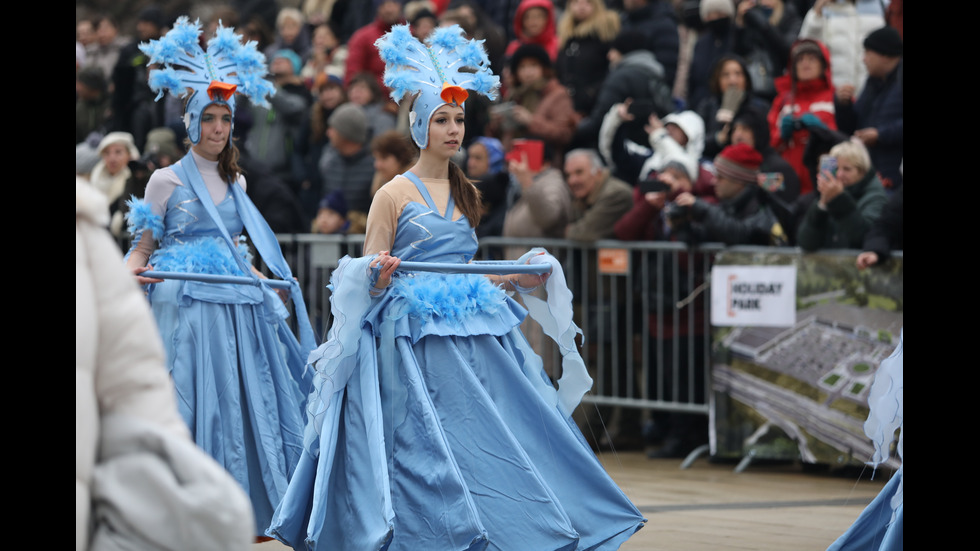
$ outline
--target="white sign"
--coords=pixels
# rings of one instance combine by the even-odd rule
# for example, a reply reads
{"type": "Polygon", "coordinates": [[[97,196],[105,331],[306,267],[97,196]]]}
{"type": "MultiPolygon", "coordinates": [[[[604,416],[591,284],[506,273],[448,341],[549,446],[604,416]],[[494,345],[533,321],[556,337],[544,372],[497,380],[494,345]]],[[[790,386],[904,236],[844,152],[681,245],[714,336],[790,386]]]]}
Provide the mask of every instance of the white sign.
{"type": "Polygon", "coordinates": [[[796,320],[796,286],[797,266],[716,266],[712,268],[711,283],[711,324],[718,326],[792,326],[796,320]]]}

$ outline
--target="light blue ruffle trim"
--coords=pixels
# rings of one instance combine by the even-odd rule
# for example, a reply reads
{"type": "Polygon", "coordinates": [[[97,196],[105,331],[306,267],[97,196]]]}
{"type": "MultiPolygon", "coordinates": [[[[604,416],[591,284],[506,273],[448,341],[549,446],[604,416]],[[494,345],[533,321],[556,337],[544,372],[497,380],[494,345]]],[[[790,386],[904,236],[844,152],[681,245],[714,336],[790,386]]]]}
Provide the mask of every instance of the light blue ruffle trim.
{"type": "MultiPolygon", "coordinates": [[[[200,237],[185,243],[171,243],[155,251],[150,261],[155,270],[207,274],[234,275],[242,275],[242,270],[239,264],[233,256],[225,240],[220,236],[200,237]]],[[[237,253],[243,257],[249,266],[252,262],[252,256],[243,235],[237,245],[237,253]]]]}
{"type": "Polygon", "coordinates": [[[153,238],[158,241],[163,238],[164,226],[163,217],[153,213],[149,205],[143,200],[131,195],[130,199],[125,202],[129,209],[126,214],[127,226],[127,230],[134,238],[138,239],[144,231],[151,230],[153,238]]]}
{"type": "Polygon", "coordinates": [[[458,274],[452,275],[424,273],[419,273],[409,277],[395,278],[391,293],[396,297],[403,297],[409,305],[408,315],[427,321],[438,319],[452,323],[460,323],[482,313],[495,314],[505,305],[508,296],[502,289],[494,285],[482,274],[458,274]]]}

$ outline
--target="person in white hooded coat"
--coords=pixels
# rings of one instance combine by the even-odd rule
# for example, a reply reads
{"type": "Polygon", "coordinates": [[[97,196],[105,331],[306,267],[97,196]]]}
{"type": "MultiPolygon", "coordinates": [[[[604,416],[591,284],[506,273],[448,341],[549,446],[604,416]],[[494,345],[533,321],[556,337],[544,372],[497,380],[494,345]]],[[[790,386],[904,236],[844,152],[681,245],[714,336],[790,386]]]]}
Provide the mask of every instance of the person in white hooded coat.
{"type": "Polygon", "coordinates": [[[818,40],[827,46],[832,60],[831,67],[831,78],[839,100],[845,99],[851,101],[859,96],[867,79],[867,69],[862,60],[863,42],[869,33],[885,25],[882,4],[877,0],[816,0],[813,5],[805,14],[799,34],[800,39],[808,38],[818,40]]]}
{"type": "Polygon", "coordinates": [[[653,176],[670,162],[675,161],[682,163],[689,174],[698,175],[701,171],[701,157],[704,149],[705,131],[704,121],[695,111],[689,110],[669,114],[661,119],[654,113],[649,116],[643,129],[647,143],[640,143],[640,136],[631,136],[630,130],[623,124],[627,122],[634,126],[643,121],[637,121],[630,108],[631,100],[612,106],[604,118],[599,135],[599,149],[611,170],[622,179],[633,184],[653,176]]]}
{"type": "Polygon", "coordinates": [[[131,274],[124,268],[121,251],[108,231],[109,211],[106,197],[88,182],[76,178],[76,551],[133,548],[146,548],[175,550],[202,549],[248,550],[253,542],[251,503],[232,477],[192,442],[187,426],[178,412],[173,386],[165,366],[164,352],[149,306],[131,274]],[[153,522],[138,522],[151,517],[153,522]]]}

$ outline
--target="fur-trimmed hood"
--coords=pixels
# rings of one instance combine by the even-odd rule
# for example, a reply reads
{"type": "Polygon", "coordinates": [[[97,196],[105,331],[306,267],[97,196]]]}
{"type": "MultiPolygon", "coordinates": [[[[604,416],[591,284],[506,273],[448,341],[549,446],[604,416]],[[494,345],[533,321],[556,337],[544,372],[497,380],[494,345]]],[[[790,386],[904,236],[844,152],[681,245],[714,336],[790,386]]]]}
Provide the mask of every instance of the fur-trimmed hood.
{"type": "Polygon", "coordinates": [[[562,47],[569,40],[573,38],[583,38],[594,36],[605,42],[611,42],[617,35],[621,26],[619,17],[614,11],[606,11],[598,12],[592,17],[584,21],[575,23],[571,14],[567,10],[563,13],[558,26],[559,43],[562,47]]]}

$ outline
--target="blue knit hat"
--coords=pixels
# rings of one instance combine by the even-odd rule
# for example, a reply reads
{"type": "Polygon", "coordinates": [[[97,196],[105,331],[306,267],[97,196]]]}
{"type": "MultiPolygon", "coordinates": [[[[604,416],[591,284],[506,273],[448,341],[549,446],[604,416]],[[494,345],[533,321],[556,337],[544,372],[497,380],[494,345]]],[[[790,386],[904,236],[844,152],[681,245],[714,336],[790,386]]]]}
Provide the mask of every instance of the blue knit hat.
{"type": "Polygon", "coordinates": [[[291,62],[293,69],[293,75],[299,75],[302,68],[302,61],[299,55],[291,49],[287,48],[284,48],[279,50],[274,54],[273,59],[280,58],[285,58],[291,62]]]}
{"type": "Polygon", "coordinates": [[[320,208],[328,208],[345,217],[348,211],[348,207],[342,192],[339,190],[335,190],[324,196],[319,205],[320,208]]]}
{"type": "Polygon", "coordinates": [[[502,172],[504,168],[505,153],[501,142],[496,138],[484,136],[480,136],[473,140],[473,144],[480,144],[484,146],[487,151],[489,164],[488,169],[490,173],[495,173],[502,172]]]}

